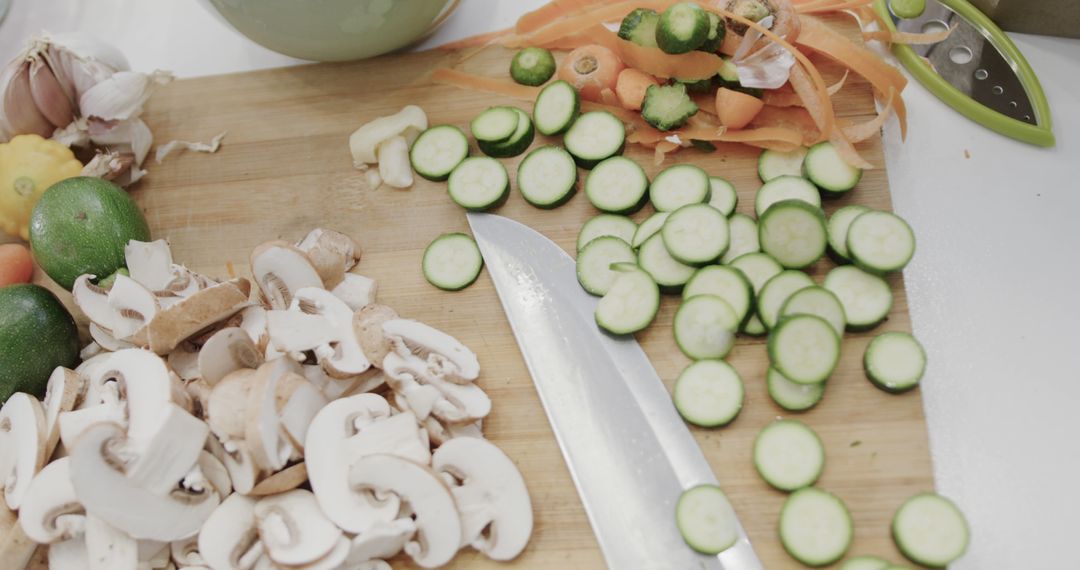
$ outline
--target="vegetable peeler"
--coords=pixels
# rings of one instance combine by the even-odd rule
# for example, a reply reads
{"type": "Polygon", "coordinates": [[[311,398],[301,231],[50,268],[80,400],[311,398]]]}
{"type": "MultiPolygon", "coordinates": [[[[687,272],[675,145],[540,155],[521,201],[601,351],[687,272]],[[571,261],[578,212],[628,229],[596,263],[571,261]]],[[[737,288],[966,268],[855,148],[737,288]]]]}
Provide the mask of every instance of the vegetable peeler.
{"type": "Polygon", "coordinates": [[[926,7],[918,17],[902,18],[897,15],[887,0],[876,0],[875,8],[892,30],[911,33],[934,32],[957,26],[944,41],[927,45],[893,45],[893,53],[913,76],[940,99],[970,119],[1003,135],[1038,146],[1050,147],[1055,145],[1050,109],[1041,86],[1033,70],[1013,42],[985,15],[966,0],[926,0],[926,7]]]}

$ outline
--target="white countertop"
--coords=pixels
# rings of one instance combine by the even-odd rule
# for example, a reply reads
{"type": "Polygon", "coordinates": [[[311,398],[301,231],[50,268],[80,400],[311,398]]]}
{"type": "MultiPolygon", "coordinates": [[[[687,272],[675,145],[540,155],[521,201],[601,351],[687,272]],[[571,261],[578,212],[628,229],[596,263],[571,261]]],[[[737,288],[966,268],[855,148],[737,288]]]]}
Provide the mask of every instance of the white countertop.
{"type": "MultiPolygon", "coordinates": [[[[959,570],[1080,569],[1080,548],[1076,547],[1080,501],[1080,214],[1080,64],[1080,41],[1021,35],[1013,36],[1042,81],[1053,111],[1058,145],[1049,151],[1014,142],[966,121],[914,82],[904,94],[910,114],[909,139],[902,145],[892,127],[885,134],[889,174],[896,210],[914,226],[921,247],[906,274],[915,331],[926,347],[931,361],[923,391],[938,490],[960,504],[974,529],[970,552],[953,567],[959,570]]],[[[298,61],[266,50],[240,36],[198,2],[151,0],[15,0],[0,30],[0,60],[9,60],[27,37],[39,31],[92,31],[125,52],[136,70],[169,69],[184,77],[289,65],[298,61]]],[[[543,1],[466,0],[461,9],[425,46],[512,24],[518,15],[543,1]]]]}

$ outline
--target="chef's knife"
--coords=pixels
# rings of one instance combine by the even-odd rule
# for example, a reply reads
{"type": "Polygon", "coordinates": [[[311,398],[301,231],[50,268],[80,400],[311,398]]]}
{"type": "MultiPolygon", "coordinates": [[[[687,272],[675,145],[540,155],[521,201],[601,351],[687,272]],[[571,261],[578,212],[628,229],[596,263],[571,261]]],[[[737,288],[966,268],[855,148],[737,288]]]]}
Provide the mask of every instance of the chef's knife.
{"type": "Polygon", "coordinates": [[[597,299],[585,293],[576,280],[575,261],[548,238],[519,223],[497,215],[468,213],[469,222],[575,484],[607,564],[614,569],[654,570],[689,569],[759,570],[763,568],[740,524],[737,544],[716,556],[701,555],[686,546],[675,524],[675,503],[683,491],[700,484],[716,484],[716,479],[699,446],[676,411],[665,388],[644,352],[633,338],[617,338],[603,334],[593,320],[597,299]]]}

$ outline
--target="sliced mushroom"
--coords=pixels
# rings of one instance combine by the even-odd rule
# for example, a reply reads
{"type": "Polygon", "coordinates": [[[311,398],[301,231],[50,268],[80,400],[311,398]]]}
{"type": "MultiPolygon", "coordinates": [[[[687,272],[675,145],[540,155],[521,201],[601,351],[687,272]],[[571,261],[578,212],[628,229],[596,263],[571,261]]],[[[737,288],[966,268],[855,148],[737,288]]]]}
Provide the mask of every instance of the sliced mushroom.
{"type": "MultiPolygon", "coordinates": [[[[206,451],[201,451],[197,463],[198,469],[219,497],[225,497],[232,493],[232,486],[230,476],[223,462],[211,453],[206,451]]],[[[191,490],[191,485],[184,485],[191,490]]],[[[202,489],[192,489],[198,491],[202,491],[202,489]]]]}
{"type": "Polygon", "coordinates": [[[135,348],[134,344],[123,340],[119,340],[115,337],[107,330],[92,321],[88,326],[91,337],[103,350],[113,352],[128,348],[135,348]]]}
{"type": "Polygon", "coordinates": [[[304,313],[320,315],[325,318],[331,328],[332,338],[330,342],[318,345],[314,349],[319,362],[330,375],[339,378],[344,378],[363,373],[371,367],[370,362],[360,345],[353,327],[354,312],[346,304],[331,293],[323,289],[313,288],[305,288],[297,291],[291,309],[300,311],[304,313]]]}
{"type": "Polygon", "coordinates": [[[279,564],[295,566],[313,563],[331,552],[342,535],[342,531],[329,520],[320,509],[314,495],[309,491],[299,489],[262,498],[255,504],[254,514],[260,537],[271,560],[279,564]]]}
{"type": "Polygon", "coordinates": [[[411,507],[416,526],[416,537],[405,545],[404,550],[416,564],[426,568],[438,567],[450,561],[461,545],[462,531],[460,519],[450,492],[441,479],[426,466],[394,455],[384,454],[375,454],[360,458],[354,463],[349,472],[348,481],[354,489],[393,492],[411,507]]]}
{"type": "Polygon", "coordinates": [[[312,350],[318,346],[328,344],[334,341],[332,326],[326,318],[320,315],[308,314],[293,310],[272,310],[267,312],[266,316],[270,342],[276,350],[287,352],[302,352],[312,350]]]}
{"type": "Polygon", "coordinates": [[[305,253],[285,242],[272,240],[255,248],[251,255],[250,264],[255,281],[272,308],[282,310],[289,308],[296,290],[307,287],[324,287],[318,272],[305,253]]]}
{"type": "MultiPolygon", "coordinates": [[[[129,485],[157,494],[165,494],[174,488],[177,482],[187,478],[196,466],[209,431],[205,423],[174,404],[169,404],[159,410],[162,419],[157,431],[149,438],[135,438],[131,435],[122,443],[116,443],[111,451],[126,462],[123,467],[129,485]]],[[[198,493],[214,492],[204,485],[200,488],[191,490],[198,493]]],[[[76,442],[76,446],[80,445],[81,436],[76,442]]]]}
{"type": "Polygon", "coordinates": [[[25,535],[39,544],[49,544],[70,539],[82,534],[85,521],[85,512],[75,493],[70,474],[70,459],[65,457],[54,461],[45,466],[33,479],[27,491],[19,512],[19,522],[25,535]]]}
{"type": "Polygon", "coordinates": [[[205,418],[212,432],[221,440],[244,439],[246,432],[246,411],[251,391],[255,381],[256,371],[249,369],[240,369],[226,376],[211,389],[206,411],[205,418]]]}
{"type": "Polygon", "coordinates": [[[463,541],[492,559],[501,561],[512,560],[526,547],[532,532],[533,517],[530,497],[521,474],[511,459],[499,448],[486,440],[475,438],[458,438],[445,443],[434,452],[431,465],[435,471],[447,474],[460,484],[451,488],[462,521],[463,541]]]}
{"type": "Polygon", "coordinates": [[[238,326],[246,332],[254,343],[258,350],[265,351],[269,338],[267,327],[266,316],[267,312],[265,308],[261,306],[255,305],[244,309],[237,314],[239,318],[239,322],[238,326]]]}
{"type": "Polygon", "coordinates": [[[0,482],[8,508],[15,510],[19,509],[22,500],[34,477],[44,465],[46,458],[46,447],[48,436],[48,429],[43,408],[38,400],[22,392],[18,392],[10,396],[0,410],[0,482]]]}
{"type": "MultiPolygon", "coordinates": [[[[417,382],[412,372],[407,370],[403,373],[392,366],[388,368],[392,373],[387,375],[389,379],[389,384],[394,391],[394,403],[401,411],[412,411],[421,422],[426,421],[430,416],[437,403],[444,398],[437,388],[417,382]]],[[[395,354],[394,358],[398,358],[395,354]]]]}
{"type": "Polygon", "coordinates": [[[168,242],[164,240],[158,240],[151,242],[143,242],[131,239],[124,248],[126,265],[130,273],[130,277],[151,291],[164,291],[174,279],[172,254],[168,242]]]}
{"type": "Polygon", "coordinates": [[[67,412],[60,413],[58,417],[58,425],[61,441],[65,449],[70,449],[74,446],[77,439],[88,426],[101,422],[109,422],[123,426],[127,426],[127,417],[125,407],[119,396],[119,389],[115,383],[110,383],[102,388],[97,395],[97,401],[95,405],[67,412]]]}
{"type": "Polygon", "coordinates": [[[298,463],[282,470],[258,482],[247,494],[254,496],[262,496],[278,494],[294,489],[298,487],[308,480],[308,475],[305,463],[298,463]]]}
{"type": "Polygon", "coordinates": [[[198,543],[199,535],[194,535],[187,538],[171,542],[169,545],[170,556],[173,562],[178,566],[182,568],[189,568],[193,566],[204,566],[208,564],[200,553],[198,543]]]}
{"type": "Polygon", "coordinates": [[[247,494],[252,491],[260,474],[260,470],[255,464],[247,447],[242,440],[229,440],[222,442],[215,437],[209,437],[207,443],[207,449],[224,464],[229,475],[232,486],[236,493],[247,494]]]}
{"type": "Polygon", "coordinates": [[[245,570],[253,567],[256,561],[264,555],[265,549],[258,535],[254,510],[256,501],[246,496],[234,493],[225,499],[207,519],[198,534],[198,545],[199,553],[208,566],[216,570],[245,570]]]}
{"type": "Polygon", "coordinates": [[[87,570],[90,565],[89,558],[84,537],[80,534],[79,536],[50,545],[48,551],[48,570],[87,570]]]}
{"type": "Polygon", "coordinates": [[[313,230],[295,246],[306,254],[322,280],[324,288],[331,290],[341,283],[348,271],[354,267],[361,257],[360,247],[349,237],[339,232],[322,228],[318,228],[313,230]]]}
{"type": "Polygon", "coordinates": [[[82,360],[87,360],[104,352],[107,352],[102,347],[102,346],[95,341],[92,341],[82,348],[79,353],[79,358],[82,360]]]}
{"type": "Polygon", "coordinates": [[[258,350],[246,332],[239,328],[225,328],[214,333],[203,345],[199,352],[198,359],[198,367],[202,378],[212,386],[228,374],[240,369],[255,369],[264,363],[263,356],[258,350]]]}
{"type": "Polygon", "coordinates": [[[177,374],[182,380],[189,381],[202,377],[199,368],[199,348],[190,342],[186,341],[178,344],[176,348],[170,352],[166,358],[169,368],[177,374]]]}
{"type": "Polygon", "coordinates": [[[228,318],[248,306],[248,296],[250,292],[250,283],[245,279],[233,279],[233,280],[203,289],[167,308],[161,311],[143,328],[138,331],[130,340],[144,346],[159,354],[168,354],[181,342],[212,325],[228,318]]]}
{"type": "Polygon", "coordinates": [[[83,378],[72,370],[58,366],[50,376],[47,382],[45,397],[42,402],[45,422],[47,431],[45,453],[46,458],[51,457],[60,437],[58,418],[61,413],[73,410],[78,400],[84,392],[85,384],[83,378]]]}
{"type": "Polygon", "coordinates": [[[280,406],[279,419],[281,427],[293,446],[302,452],[310,423],[317,413],[329,402],[320,390],[301,376],[292,374],[288,376],[299,381],[298,385],[291,389],[284,404],[280,406]]]}
{"type": "Polygon", "coordinates": [[[348,305],[352,310],[357,311],[375,302],[377,291],[377,284],[375,280],[364,276],[352,273],[346,273],[342,281],[331,289],[332,293],[348,305]]]}
{"type": "Polygon", "coordinates": [[[384,333],[382,327],[385,322],[398,318],[398,315],[394,309],[388,306],[379,304],[371,304],[364,307],[355,313],[353,323],[355,334],[364,352],[375,366],[381,368],[384,359],[393,349],[391,342],[384,333]]]}
{"type": "Polygon", "coordinates": [[[390,338],[396,351],[403,356],[415,355],[427,360],[432,375],[453,383],[466,383],[474,381],[479,375],[480,368],[476,355],[455,338],[426,324],[406,319],[393,319],[382,323],[383,333],[390,338]]]}
{"type": "Polygon", "coordinates": [[[319,559],[311,563],[303,565],[288,567],[292,570],[339,570],[349,554],[351,542],[347,536],[340,536],[331,551],[319,559]]]}
{"type": "Polygon", "coordinates": [[[122,340],[130,337],[138,330],[153,320],[159,311],[160,306],[156,296],[148,289],[133,279],[119,273],[115,278],[114,282],[108,293],[108,305],[114,311],[116,318],[111,321],[108,330],[114,338],[122,340]]]}
{"type": "Polygon", "coordinates": [[[385,560],[368,560],[370,561],[363,562],[356,566],[353,570],[392,570],[392,568],[385,560]]]}
{"type": "MultiPolygon", "coordinates": [[[[296,369],[288,359],[281,358],[268,362],[257,369],[251,380],[252,385],[245,408],[245,439],[256,465],[267,471],[276,471],[284,467],[293,451],[292,445],[282,433],[278,405],[278,385],[286,375],[296,375],[296,369]]],[[[300,377],[300,381],[307,382],[300,377]]]]}
{"type": "Polygon", "coordinates": [[[352,538],[350,551],[346,562],[348,566],[356,565],[376,559],[391,558],[399,553],[416,532],[416,524],[410,517],[402,517],[388,523],[379,523],[362,533],[352,538]]]}
{"type": "Polygon", "coordinates": [[[93,515],[87,515],[86,520],[84,537],[89,561],[89,570],[136,570],[139,564],[138,549],[138,543],[135,539],[103,520],[93,515]]]}
{"type": "Polygon", "coordinates": [[[331,377],[319,365],[304,365],[302,373],[306,379],[322,391],[327,400],[334,400],[356,394],[374,391],[386,383],[386,378],[381,371],[373,367],[364,373],[351,378],[339,379],[331,377]]]}
{"type": "Polygon", "coordinates": [[[126,461],[115,450],[125,448],[126,440],[122,427],[109,423],[98,423],[87,428],[70,451],[72,480],[77,496],[89,513],[102,519],[137,539],[172,541],[195,534],[219,502],[218,496],[211,488],[198,492],[176,486],[167,493],[158,494],[132,484],[128,478],[126,461]]]}
{"type": "Polygon", "coordinates": [[[170,544],[157,541],[141,540],[137,542],[138,558],[138,565],[139,569],[162,570],[169,568],[172,563],[170,553],[170,544]]]}
{"type": "Polygon", "coordinates": [[[461,384],[449,382],[431,374],[430,361],[423,361],[417,356],[402,357],[399,353],[390,353],[384,360],[384,369],[394,389],[402,391],[410,407],[422,405],[416,402],[427,402],[427,395],[422,399],[416,396],[419,392],[418,383],[430,394],[431,388],[436,389],[441,397],[431,404],[431,413],[445,423],[471,423],[488,415],[491,409],[491,399],[474,383],[461,384]]]}
{"type": "Polygon", "coordinates": [[[333,522],[348,533],[360,533],[379,522],[388,522],[397,517],[399,505],[394,497],[382,504],[370,494],[356,492],[348,483],[348,469],[358,458],[375,453],[396,453],[426,464],[430,457],[430,452],[413,415],[408,413],[391,416],[391,408],[383,397],[372,394],[360,394],[331,402],[318,413],[309,427],[305,447],[305,461],[311,486],[321,507],[333,522]]]}
{"type": "Polygon", "coordinates": [[[434,447],[440,446],[452,439],[462,437],[483,438],[482,425],[482,419],[472,423],[458,424],[450,423],[444,424],[435,417],[431,416],[422,421],[422,425],[427,431],[429,435],[429,439],[434,447]]]}

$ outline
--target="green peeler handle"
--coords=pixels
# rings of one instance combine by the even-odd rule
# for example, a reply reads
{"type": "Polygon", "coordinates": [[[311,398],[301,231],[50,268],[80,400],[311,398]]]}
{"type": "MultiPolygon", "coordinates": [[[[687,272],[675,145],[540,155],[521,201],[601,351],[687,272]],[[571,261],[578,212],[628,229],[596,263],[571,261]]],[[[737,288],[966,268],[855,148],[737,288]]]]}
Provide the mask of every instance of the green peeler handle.
{"type": "MultiPolygon", "coordinates": [[[[992,39],[994,45],[1016,64],[1016,70],[1032,101],[1038,125],[1033,125],[1007,116],[978,103],[949,83],[909,46],[900,44],[893,45],[892,49],[895,56],[915,78],[940,99],[968,118],[986,127],[1009,137],[1038,146],[1051,147],[1055,145],[1050,109],[1041,85],[1029,64],[1011,40],[1003,34],[992,39]]],[[[997,26],[978,9],[965,0],[940,0],[948,7],[976,25],[984,29],[995,30],[997,26]]],[[[885,0],[875,0],[874,7],[890,30],[897,31],[885,0]]]]}

